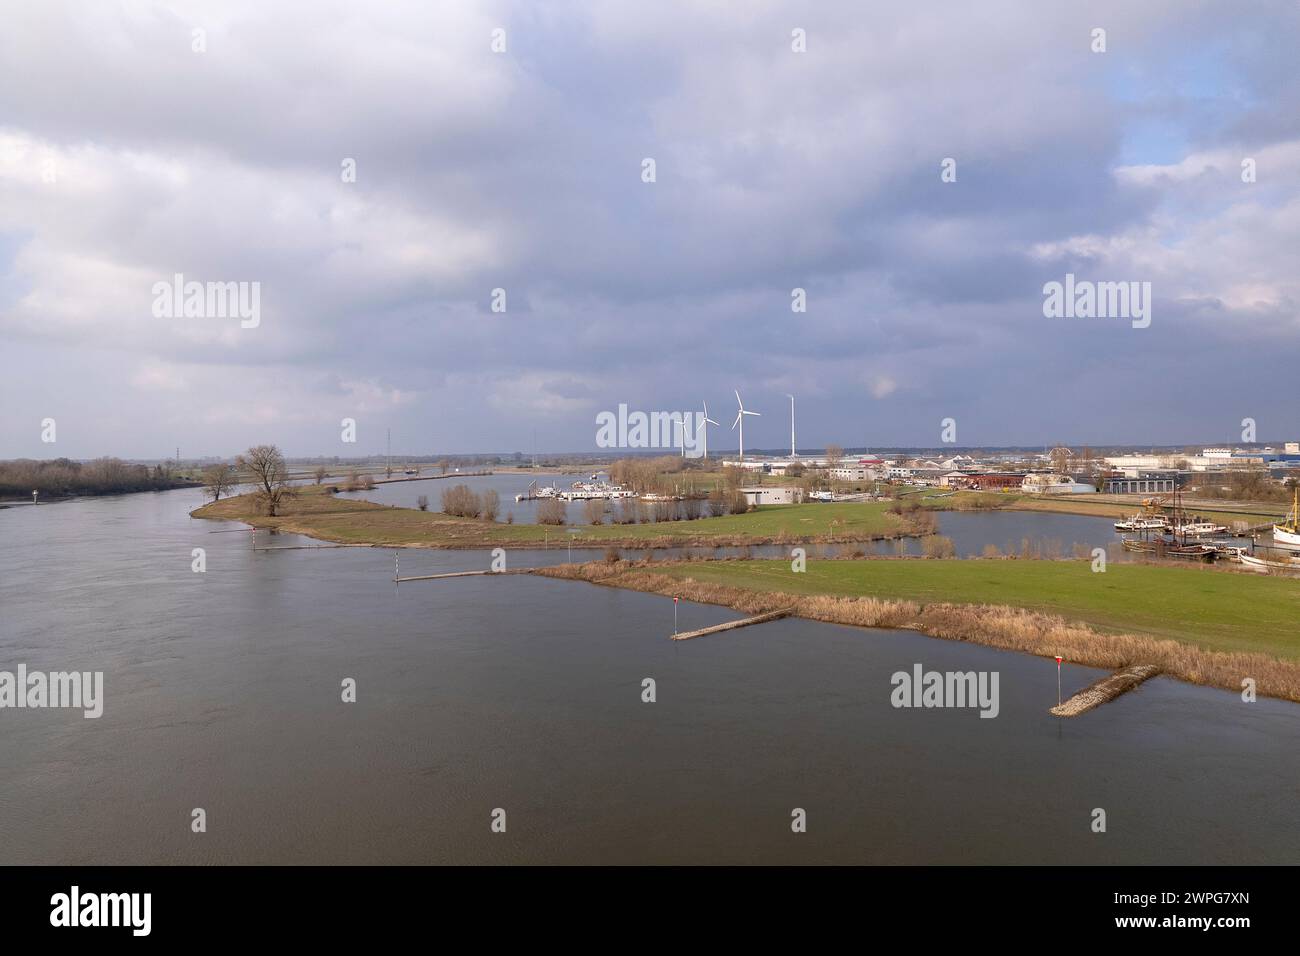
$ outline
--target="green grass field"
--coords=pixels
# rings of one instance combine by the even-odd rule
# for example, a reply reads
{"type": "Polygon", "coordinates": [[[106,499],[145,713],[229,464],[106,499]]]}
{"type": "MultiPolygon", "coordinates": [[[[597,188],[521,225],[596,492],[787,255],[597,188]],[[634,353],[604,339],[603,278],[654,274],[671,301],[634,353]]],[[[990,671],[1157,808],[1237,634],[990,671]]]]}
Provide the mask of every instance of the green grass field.
{"type": "Polygon", "coordinates": [[[918,560],[812,561],[804,573],[793,573],[788,561],[734,561],[663,566],[657,571],[713,584],[796,594],[823,594],[934,602],[1006,605],[1054,613],[1104,629],[1167,637],[1223,651],[1257,651],[1288,659],[1300,659],[1300,580],[1228,573],[1211,569],[1111,563],[1105,573],[1093,573],[1087,561],[918,560]]]}

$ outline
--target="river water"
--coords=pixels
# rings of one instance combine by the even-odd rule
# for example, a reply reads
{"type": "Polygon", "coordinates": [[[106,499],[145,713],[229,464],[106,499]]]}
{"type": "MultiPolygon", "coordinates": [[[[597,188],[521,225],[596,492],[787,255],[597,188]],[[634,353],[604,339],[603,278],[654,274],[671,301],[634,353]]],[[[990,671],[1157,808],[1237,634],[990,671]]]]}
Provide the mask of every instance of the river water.
{"type": "MultiPolygon", "coordinates": [[[[1300,857],[1300,708],[1278,701],[1241,702],[1237,695],[1160,678],[1084,717],[1064,722],[1046,714],[1056,695],[1053,662],[899,631],[855,629],[792,619],[686,643],[671,642],[672,603],[663,597],[525,576],[392,584],[393,552],[375,549],[252,552],[249,533],[212,533],[239,526],[189,519],[198,493],[186,490],[0,509],[0,670],[103,670],[106,701],[101,719],[62,710],[0,709],[0,864],[25,863],[1295,863],[1300,857]],[[996,720],[958,709],[893,709],[889,675],[918,663],[927,669],[998,671],[1001,709],[996,720]],[[808,833],[791,833],[791,809],[807,810],[808,833]],[[207,813],[207,833],[191,833],[191,810],[207,813]],[[357,702],[340,700],[344,677],[357,681],[357,702]],[[1094,807],[1106,811],[1107,833],[1091,832],[1094,807]],[[206,572],[191,571],[193,547],[206,549],[206,572]],[[506,810],[507,832],[489,830],[495,808],[506,810]],[[656,680],[657,702],[640,700],[646,677],[656,680]]],[[[402,574],[484,567],[486,554],[405,551],[402,574]]],[[[735,617],[728,609],[682,603],[680,627],[698,627],[735,617]]],[[[1100,672],[1067,664],[1062,675],[1066,695],[1092,681],[1100,672]]],[[[512,564],[559,560],[556,551],[509,553],[512,564]]],[[[259,544],[311,543],[290,535],[259,536],[259,544]]]]}

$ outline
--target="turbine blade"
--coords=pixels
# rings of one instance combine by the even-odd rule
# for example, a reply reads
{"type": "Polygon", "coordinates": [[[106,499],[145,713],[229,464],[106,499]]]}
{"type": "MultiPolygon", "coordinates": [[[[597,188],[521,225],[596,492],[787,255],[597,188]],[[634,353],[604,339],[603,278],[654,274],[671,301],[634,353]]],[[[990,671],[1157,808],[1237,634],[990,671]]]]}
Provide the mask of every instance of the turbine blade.
{"type": "Polygon", "coordinates": [[[734,430],[737,426],[741,419],[743,414],[743,410],[737,414],[735,422],[733,422],[732,429],[734,430]]]}
{"type": "Polygon", "coordinates": [[[739,395],[738,390],[735,390],[734,393],[736,396],[738,404],[743,409],[743,403],[739,395]]]}

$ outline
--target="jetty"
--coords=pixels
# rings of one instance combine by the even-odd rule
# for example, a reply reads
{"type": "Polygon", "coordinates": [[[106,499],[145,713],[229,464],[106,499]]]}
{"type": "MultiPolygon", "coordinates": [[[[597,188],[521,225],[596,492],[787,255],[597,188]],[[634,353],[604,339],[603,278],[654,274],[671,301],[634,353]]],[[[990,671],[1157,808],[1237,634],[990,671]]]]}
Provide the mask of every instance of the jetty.
{"type": "Polygon", "coordinates": [[[256,552],[282,551],[289,550],[323,550],[347,548],[369,548],[374,546],[368,544],[342,543],[340,544],[298,545],[259,547],[253,546],[252,550],[256,552]]]}
{"type": "Polygon", "coordinates": [[[468,576],[501,575],[530,573],[536,569],[530,568],[510,569],[498,571],[488,570],[478,570],[438,573],[437,574],[397,577],[393,579],[396,583],[453,578],[468,576]]]}
{"type": "Polygon", "coordinates": [[[490,476],[494,474],[490,469],[470,472],[454,472],[437,474],[376,478],[372,477],[373,484],[377,485],[381,484],[407,482],[436,480],[456,478],[479,477],[490,476]]]}
{"type": "Polygon", "coordinates": [[[747,626],[768,622],[786,617],[793,613],[793,607],[781,610],[770,612],[752,617],[724,623],[691,631],[678,633],[671,636],[673,640],[686,640],[747,626]]]}
{"type": "Polygon", "coordinates": [[[1135,688],[1148,679],[1159,673],[1159,668],[1149,664],[1138,664],[1119,670],[1101,679],[1050,710],[1053,715],[1064,717],[1078,716],[1135,688]]]}

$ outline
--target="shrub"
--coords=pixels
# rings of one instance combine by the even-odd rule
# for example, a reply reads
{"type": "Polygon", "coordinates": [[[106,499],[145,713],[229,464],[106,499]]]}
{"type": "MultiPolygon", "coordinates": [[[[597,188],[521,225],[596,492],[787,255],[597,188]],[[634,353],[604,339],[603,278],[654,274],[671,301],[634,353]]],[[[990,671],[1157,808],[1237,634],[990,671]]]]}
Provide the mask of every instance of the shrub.
{"type": "Polygon", "coordinates": [[[445,489],[442,493],[442,512],[453,516],[475,518],[481,514],[483,505],[480,497],[464,484],[459,484],[451,488],[445,489]]]}
{"type": "Polygon", "coordinates": [[[951,539],[941,535],[932,535],[923,539],[922,545],[924,555],[929,558],[950,558],[955,556],[955,548],[951,539]]]}
{"type": "Polygon", "coordinates": [[[429,503],[427,495],[420,495],[417,500],[417,506],[420,511],[427,511],[429,503]]]}
{"type": "Polygon", "coordinates": [[[550,525],[565,525],[567,518],[567,510],[565,500],[557,498],[548,498],[540,503],[537,510],[537,520],[539,524],[550,525]]]}
{"type": "Polygon", "coordinates": [[[482,496],[482,507],[481,512],[483,517],[488,520],[495,521],[499,510],[500,500],[498,492],[493,489],[487,489],[482,496]]]}

